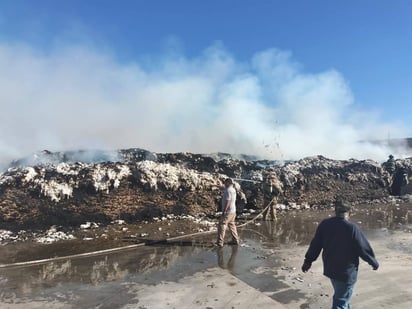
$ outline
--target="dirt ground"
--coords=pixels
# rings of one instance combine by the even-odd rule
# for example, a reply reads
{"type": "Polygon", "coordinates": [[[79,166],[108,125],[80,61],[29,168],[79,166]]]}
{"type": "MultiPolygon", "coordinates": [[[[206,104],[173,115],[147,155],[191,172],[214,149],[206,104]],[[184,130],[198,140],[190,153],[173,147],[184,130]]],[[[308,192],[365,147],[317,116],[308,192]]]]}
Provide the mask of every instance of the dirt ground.
{"type": "MultiPolygon", "coordinates": [[[[260,280],[247,278],[244,274],[236,274],[236,270],[212,268],[175,282],[163,281],[156,285],[139,285],[138,298],[144,308],[248,308],[254,307],[269,308],[311,308],[315,309],[324,308],[330,308],[333,291],[329,279],[322,275],[322,261],[315,262],[311,270],[304,275],[300,269],[307,246],[283,246],[273,251],[268,251],[260,256],[262,263],[248,270],[259,275],[260,280]],[[280,265],[274,271],[272,264],[280,265]]],[[[373,246],[380,263],[379,271],[373,271],[366,263],[361,262],[359,276],[352,301],[352,308],[410,308],[412,303],[412,244],[412,232],[398,231],[393,233],[383,230],[373,235],[369,235],[373,246]]]]}
{"type": "MultiPolygon", "coordinates": [[[[303,274],[300,269],[307,246],[320,220],[332,214],[328,210],[306,212],[290,212],[280,218],[278,223],[257,222],[239,231],[242,240],[240,246],[226,246],[222,249],[215,249],[210,244],[214,239],[214,235],[163,245],[145,246],[141,248],[112,254],[79,259],[71,259],[26,267],[0,269],[0,308],[137,308],[141,309],[164,308],[200,308],[204,309],[235,308],[331,308],[332,288],[328,278],[322,276],[322,261],[316,261],[308,273],[303,274]]],[[[380,264],[379,271],[373,271],[367,263],[361,262],[359,276],[352,301],[353,308],[412,308],[412,227],[410,223],[410,205],[398,205],[394,204],[358,209],[351,219],[361,226],[371,243],[380,264]]]]}
{"type": "MultiPolygon", "coordinates": [[[[412,300],[412,257],[412,234],[410,230],[405,232],[404,231],[390,232],[386,230],[375,232],[375,235],[369,235],[371,244],[380,263],[380,267],[377,271],[373,271],[367,263],[361,261],[358,280],[352,300],[352,308],[411,308],[412,300]]],[[[293,286],[301,292],[305,294],[305,299],[285,304],[286,308],[330,308],[333,291],[329,279],[322,275],[322,264],[319,260],[314,263],[311,270],[304,275],[300,270],[301,263],[307,247],[298,246],[293,248],[281,250],[285,258],[289,265],[293,267],[292,271],[288,270],[283,272],[285,279],[285,283],[289,286],[293,286]]]]}

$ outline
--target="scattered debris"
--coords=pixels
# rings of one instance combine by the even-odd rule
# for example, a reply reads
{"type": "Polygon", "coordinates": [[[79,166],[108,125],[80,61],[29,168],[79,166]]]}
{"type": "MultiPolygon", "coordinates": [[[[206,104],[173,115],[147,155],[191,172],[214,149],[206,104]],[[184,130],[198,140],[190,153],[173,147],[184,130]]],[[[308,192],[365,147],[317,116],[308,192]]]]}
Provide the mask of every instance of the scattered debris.
{"type": "Polygon", "coordinates": [[[64,240],[68,240],[75,239],[75,237],[71,234],[67,234],[61,231],[48,231],[46,235],[35,238],[35,241],[39,243],[46,244],[50,244],[59,241],[64,240]]]}
{"type": "Polygon", "coordinates": [[[14,240],[18,239],[18,236],[13,234],[13,232],[6,230],[0,230],[0,242],[14,240]]]}
{"type": "Polygon", "coordinates": [[[99,225],[97,223],[91,222],[86,222],[85,224],[81,224],[80,227],[82,229],[86,229],[97,228],[99,225]]]}
{"type": "Polygon", "coordinates": [[[125,220],[123,220],[117,219],[119,220],[114,220],[113,223],[115,224],[122,225],[126,224],[125,220]]]}
{"type": "MultiPolygon", "coordinates": [[[[166,154],[159,154],[140,149],[130,149],[111,152],[97,151],[90,156],[80,152],[56,152],[44,151],[36,154],[31,158],[26,158],[13,162],[8,170],[0,175],[0,220],[5,228],[28,225],[45,230],[52,224],[67,226],[80,225],[79,218],[86,215],[89,221],[105,219],[104,225],[111,221],[125,225],[125,220],[118,220],[120,214],[129,221],[149,220],[160,221],[187,219],[196,221],[201,220],[203,225],[216,226],[203,218],[213,216],[220,202],[222,181],[229,176],[235,179],[235,185],[238,195],[238,210],[245,208],[248,214],[259,212],[266,203],[261,186],[264,174],[270,172],[279,179],[286,194],[275,207],[281,211],[315,208],[329,208],[337,195],[343,195],[354,204],[365,203],[393,203],[398,204],[408,200],[389,196],[389,182],[388,174],[379,163],[369,160],[333,160],[320,156],[310,157],[291,162],[274,162],[254,160],[243,155],[238,158],[224,154],[202,155],[186,153],[166,154]],[[196,216],[201,213],[205,216],[196,216]]],[[[412,159],[401,159],[396,162],[404,168],[409,176],[412,171],[412,159]]],[[[82,229],[94,228],[86,223],[82,229]]]]}

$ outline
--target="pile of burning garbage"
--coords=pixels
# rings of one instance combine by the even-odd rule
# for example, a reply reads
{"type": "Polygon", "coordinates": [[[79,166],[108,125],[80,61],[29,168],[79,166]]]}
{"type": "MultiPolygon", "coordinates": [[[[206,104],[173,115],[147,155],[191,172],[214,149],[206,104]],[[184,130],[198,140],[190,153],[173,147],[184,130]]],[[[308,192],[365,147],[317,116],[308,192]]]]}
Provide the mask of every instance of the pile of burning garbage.
{"type": "Polygon", "coordinates": [[[179,215],[214,214],[219,204],[221,193],[221,185],[225,178],[230,177],[234,179],[238,195],[238,207],[240,211],[244,209],[262,209],[266,201],[262,184],[268,175],[276,178],[283,191],[277,202],[284,209],[295,208],[328,207],[337,196],[343,196],[350,201],[359,204],[379,200],[384,202],[392,192],[398,195],[409,192],[408,178],[412,171],[412,159],[395,160],[396,171],[389,171],[386,165],[369,160],[333,160],[320,156],[311,157],[291,162],[281,162],[256,159],[252,157],[223,154],[204,155],[187,153],[161,154],[139,149],[131,149],[112,152],[65,152],[54,153],[46,151],[40,152],[29,158],[14,161],[7,170],[0,175],[0,228],[29,227],[49,227],[54,224],[66,226],[79,224],[86,221],[110,222],[120,218],[127,221],[148,219],[172,214],[179,215]]]}

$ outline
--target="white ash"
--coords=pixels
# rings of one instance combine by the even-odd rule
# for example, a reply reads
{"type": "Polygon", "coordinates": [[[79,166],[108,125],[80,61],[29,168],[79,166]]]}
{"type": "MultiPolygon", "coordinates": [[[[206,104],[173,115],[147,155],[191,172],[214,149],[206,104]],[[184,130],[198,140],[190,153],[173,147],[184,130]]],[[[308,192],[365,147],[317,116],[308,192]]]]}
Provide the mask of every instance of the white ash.
{"type": "Polygon", "coordinates": [[[83,172],[86,178],[90,177],[96,192],[101,191],[109,192],[111,188],[115,189],[119,187],[123,179],[131,174],[130,168],[124,164],[116,163],[108,164],[60,163],[56,165],[39,166],[35,167],[13,168],[8,169],[7,174],[0,174],[0,185],[7,184],[13,184],[16,179],[20,179],[24,185],[30,188],[39,189],[42,195],[48,197],[53,201],[57,203],[63,199],[68,199],[72,197],[74,189],[78,188],[80,181],[85,180],[84,177],[80,177],[80,173],[83,172]]]}
{"type": "Polygon", "coordinates": [[[88,229],[100,227],[99,226],[97,223],[93,222],[87,222],[85,223],[80,225],[80,228],[83,229],[88,229]]]}
{"type": "Polygon", "coordinates": [[[94,186],[97,191],[105,191],[109,194],[110,187],[112,184],[114,188],[118,188],[121,180],[125,177],[129,176],[131,173],[130,169],[127,165],[121,164],[115,164],[115,168],[111,168],[105,165],[101,164],[94,165],[92,177],[94,181],[94,186]]]}
{"type": "MultiPolygon", "coordinates": [[[[200,172],[188,169],[182,166],[176,165],[172,165],[168,163],[158,163],[151,161],[144,161],[136,163],[136,167],[140,172],[140,181],[142,184],[146,184],[152,189],[157,190],[161,185],[167,190],[172,190],[176,191],[182,188],[186,190],[192,191],[220,186],[220,180],[209,173],[205,172],[200,172]]],[[[224,179],[223,174],[220,178],[224,179]]]]}
{"type": "Polygon", "coordinates": [[[47,196],[53,201],[58,202],[62,199],[67,199],[72,197],[73,193],[73,184],[61,183],[59,183],[53,180],[50,180],[52,181],[42,183],[40,184],[41,188],[41,193],[42,193],[46,196],[47,196]]]}
{"type": "Polygon", "coordinates": [[[50,231],[44,236],[43,236],[35,238],[35,241],[39,243],[45,244],[49,244],[62,240],[68,240],[75,239],[75,237],[71,234],[67,234],[61,231],[53,232],[54,231],[50,231]]]}
{"type": "Polygon", "coordinates": [[[113,224],[122,225],[126,224],[125,220],[117,219],[119,220],[116,220],[112,221],[113,224]]]}
{"type": "MultiPolygon", "coordinates": [[[[74,166],[66,163],[61,163],[56,166],[56,171],[61,174],[64,175],[78,175],[80,171],[80,169],[72,167],[74,166]]],[[[86,166],[85,164],[80,163],[76,163],[76,166],[82,168],[86,166]]]]}
{"type": "Polygon", "coordinates": [[[0,230],[0,242],[7,241],[14,241],[18,239],[18,236],[13,233],[13,232],[6,230],[0,230]]]}

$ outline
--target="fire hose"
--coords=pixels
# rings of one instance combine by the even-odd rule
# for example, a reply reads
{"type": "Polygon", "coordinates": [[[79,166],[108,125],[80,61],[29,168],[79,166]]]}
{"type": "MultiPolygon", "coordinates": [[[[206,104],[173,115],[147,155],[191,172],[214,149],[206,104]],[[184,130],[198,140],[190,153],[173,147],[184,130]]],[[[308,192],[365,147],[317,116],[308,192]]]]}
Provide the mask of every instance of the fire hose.
{"type": "MultiPolygon", "coordinates": [[[[0,269],[29,266],[45,264],[46,263],[67,260],[71,259],[89,257],[120,252],[130,250],[148,245],[143,242],[141,243],[113,248],[89,252],[50,258],[22,262],[18,262],[7,264],[0,264],[0,269]]],[[[204,231],[185,235],[172,237],[161,240],[158,242],[167,243],[171,243],[180,240],[214,233],[217,231],[204,231]]],[[[276,197],[274,197],[266,206],[263,210],[259,212],[256,216],[249,220],[244,223],[236,226],[241,228],[257,220],[269,208],[271,204],[275,201],[276,197]]]]}

